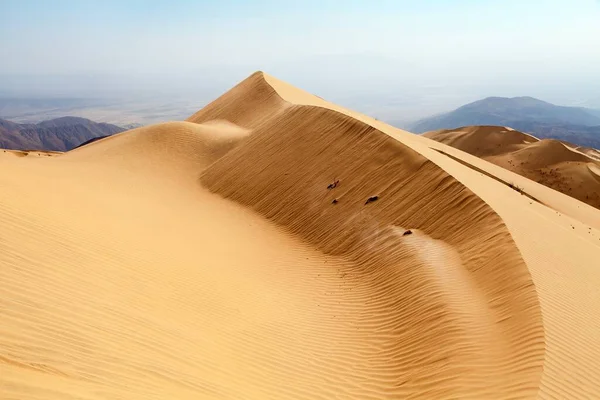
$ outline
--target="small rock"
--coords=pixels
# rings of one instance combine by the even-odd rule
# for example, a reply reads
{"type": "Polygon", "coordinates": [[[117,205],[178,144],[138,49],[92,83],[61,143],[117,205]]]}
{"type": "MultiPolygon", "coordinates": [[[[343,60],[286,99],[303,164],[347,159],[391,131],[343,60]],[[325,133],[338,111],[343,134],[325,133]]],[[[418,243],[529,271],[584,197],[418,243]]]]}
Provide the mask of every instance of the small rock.
{"type": "Polygon", "coordinates": [[[376,195],[374,196],[369,197],[365,203],[365,205],[375,201],[379,199],[380,198],[376,195]]]}
{"type": "Polygon", "coordinates": [[[327,189],[331,190],[332,189],[336,188],[339,184],[339,180],[340,179],[336,180],[332,183],[328,185],[327,189]]]}

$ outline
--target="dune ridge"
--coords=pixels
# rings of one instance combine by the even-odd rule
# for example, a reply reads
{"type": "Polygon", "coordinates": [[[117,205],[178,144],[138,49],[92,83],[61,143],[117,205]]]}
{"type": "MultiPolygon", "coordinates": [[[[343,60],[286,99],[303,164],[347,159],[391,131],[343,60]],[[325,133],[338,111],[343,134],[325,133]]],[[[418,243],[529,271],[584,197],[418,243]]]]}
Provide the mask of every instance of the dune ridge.
{"type": "Polygon", "coordinates": [[[498,213],[508,228],[529,268],[538,292],[544,324],[545,340],[545,358],[542,377],[537,397],[543,399],[566,398],[589,398],[600,392],[600,367],[590,360],[600,358],[600,347],[595,345],[600,327],[600,319],[594,310],[598,308],[597,293],[593,288],[600,287],[600,278],[594,261],[600,257],[600,211],[559,192],[474,156],[425,137],[408,133],[366,116],[324,101],[265,73],[265,78],[285,100],[298,104],[316,105],[335,110],[364,122],[405,144],[440,167],[474,192],[498,213]],[[540,201],[533,201],[491,178],[489,174],[503,181],[512,182],[540,201]],[[449,158],[446,153],[460,160],[449,158]]]}
{"type": "Polygon", "coordinates": [[[576,201],[532,182],[525,184],[541,201],[531,202],[489,175],[521,184],[527,179],[440,143],[393,128],[320,99],[259,71],[185,121],[144,127],[106,138],[56,157],[18,157],[0,152],[0,183],[0,221],[11,229],[0,231],[0,294],[3,325],[0,337],[0,395],[9,398],[243,398],[370,399],[393,398],[586,398],[600,391],[600,371],[594,362],[600,351],[594,343],[600,326],[594,289],[600,280],[589,259],[600,254],[600,232],[585,224],[585,218],[596,221],[598,210],[575,209],[576,201]],[[542,241],[541,232],[553,232],[542,241]]]}
{"type": "MultiPolygon", "coordinates": [[[[421,382],[405,382],[394,395],[405,396],[418,390],[423,396],[427,387],[434,393],[431,382],[444,377],[450,381],[444,385],[448,396],[488,396],[519,384],[496,364],[508,366],[511,358],[529,360],[518,379],[528,381],[539,376],[543,350],[543,333],[539,311],[535,313],[537,297],[526,268],[508,233],[492,210],[469,191],[430,162],[390,137],[363,123],[334,111],[313,106],[292,106],[255,129],[245,144],[224,156],[203,173],[202,182],[212,191],[250,207],[305,239],[327,254],[345,257],[357,264],[365,277],[382,273],[374,271],[399,268],[410,275],[405,282],[394,273],[386,273],[374,287],[395,286],[421,297],[419,285],[432,286],[426,293],[444,293],[439,299],[393,308],[397,317],[378,328],[388,330],[390,336],[399,335],[396,344],[397,358],[389,362],[389,376],[396,368],[400,374],[392,384],[405,381],[410,372],[403,364],[429,349],[447,359],[439,377],[428,377],[421,382]],[[410,318],[417,309],[439,309],[440,319],[448,321],[432,328],[426,324],[419,327],[421,337],[416,350],[400,351],[406,340],[397,327],[403,323],[418,327],[420,316],[413,323],[410,318]],[[444,247],[454,248],[460,261],[441,274],[455,280],[450,291],[434,270],[445,267],[427,252],[419,257],[414,256],[415,248],[428,248],[434,254],[444,254],[444,247]],[[498,376],[496,386],[489,380],[481,387],[461,391],[470,374],[476,377],[487,368],[498,376]],[[451,302],[455,307],[462,291],[476,292],[472,316],[461,307],[447,309],[451,302]],[[457,348],[482,347],[472,353],[491,352],[488,357],[461,360],[461,352],[452,353],[452,342],[457,348]],[[508,347],[495,349],[493,337],[502,337],[508,347]],[[381,198],[370,206],[363,204],[373,194],[381,198]],[[340,185],[331,191],[327,189],[328,184],[338,180],[340,185]],[[511,323],[494,328],[509,315],[511,323]],[[430,272],[418,273],[419,265],[426,265],[430,272]],[[462,370],[467,365],[478,365],[478,370],[462,370]],[[409,236],[400,235],[408,228],[414,233],[409,236]],[[465,330],[475,335],[467,340],[465,330]],[[475,324],[468,329],[460,323],[475,324]],[[531,350],[525,358],[521,352],[531,350]],[[442,371],[447,368],[463,372],[442,371]]],[[[392,288],[378,296],[389,297],[384,301],[393,304],[406,297],[392,288]]],[[[230,101],[224,97],[213,103],[230,101]]]]}

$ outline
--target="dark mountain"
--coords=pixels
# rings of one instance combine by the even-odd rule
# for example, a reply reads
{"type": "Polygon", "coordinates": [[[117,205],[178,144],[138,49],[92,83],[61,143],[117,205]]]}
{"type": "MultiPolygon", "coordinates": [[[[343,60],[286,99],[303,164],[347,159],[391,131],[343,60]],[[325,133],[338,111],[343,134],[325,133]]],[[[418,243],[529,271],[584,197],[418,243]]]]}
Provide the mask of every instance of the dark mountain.
{"type": "Polygon", "coordinates": [[[97,123],[84,118],[74,117],[63,117],[55,119],[41,122],[37,124],[19,124],[9,121],[0,119],[0,148],[16,150],[36,150],[67,151],[95,138],[108,136],[126,130],[115,125],[103,123],[97,123]]]}
{"type": "Polygon", "coordinates": [[[553,138],[567,141],[581,145],[600,148],[600,110],[596,110],[578,107],[569,107],[559,106],[530,97],[516,97],[512,98],[490,97],[463,106],[453,111],[421,120],[408,127],[411,132],[420,133],[443,129],[454,129],[466,126],[482,125],[508,126],[520,131],[527,132],[541,138],[553,138]]]}

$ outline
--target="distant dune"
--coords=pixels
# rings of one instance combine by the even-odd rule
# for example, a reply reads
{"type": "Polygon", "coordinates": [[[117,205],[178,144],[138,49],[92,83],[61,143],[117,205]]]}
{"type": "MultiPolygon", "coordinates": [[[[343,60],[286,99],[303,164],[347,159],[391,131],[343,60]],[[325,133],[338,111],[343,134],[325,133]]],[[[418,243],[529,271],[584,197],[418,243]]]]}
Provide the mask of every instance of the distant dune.
{"type": "Polygon", "coordinates": [[[449,130],[433,131],[425,134],[425,136],[482,158],[577,199],[594,207],[600,208],[600,159],[598,150],[586,148],[581,148],[576,145],[551,139],[538,139],[533,136],[500,126],[475,126],[449,130]]]}
{"type": "Polygon", "coordinates": [[[600,392],[600,347],[597,342],[600,275],[595,261],[600,257],[600,211],[509,171],[441,143],[394,128],[324,101],[259,71],[184,121],[147,126],[104,138],[55,157],[20,157],[0,151],[0,222],[8,229],[0,230],[0,285],[3,315],[0,344],[0,398],[272,399],[497,398],[588,398],[600,392]],[[508,187],[508,180],[531,194],[526,197],[508,187]]]}

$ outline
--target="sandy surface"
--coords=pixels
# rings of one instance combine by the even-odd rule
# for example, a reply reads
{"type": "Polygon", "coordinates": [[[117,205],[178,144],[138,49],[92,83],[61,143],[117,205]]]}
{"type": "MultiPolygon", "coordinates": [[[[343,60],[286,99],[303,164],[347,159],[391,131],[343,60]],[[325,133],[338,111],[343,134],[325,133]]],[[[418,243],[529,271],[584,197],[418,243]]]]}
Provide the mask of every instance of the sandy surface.
{"type": "Polygon", "coordinates": [[[497,126],[474,126],[450,130],[427,132],[424,136],[459,149],[498,165],[581,201],[596,208],[600,208],[600,179],[592,172],[600,167],[596,149],[581,147],[565,142],[551,139],[539,139],[527,134],[497,126]]]}
{"type": "Polygon", "coordinates": [[[599,305],[600,211],[458,149],[399,130],[336,106],[262,73],[256,73],[184,122],[160,124],[125,132],[55,157],[22,157],[0,152],[0,262],[0,397],[37,399],[176,398],[260,399],[505,398],[590,398],[600,393],[600,328],[599,305]],[[507,185],[508,180],[522,186],[531,196],[518,193],[507,185]]]}

